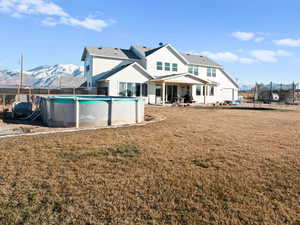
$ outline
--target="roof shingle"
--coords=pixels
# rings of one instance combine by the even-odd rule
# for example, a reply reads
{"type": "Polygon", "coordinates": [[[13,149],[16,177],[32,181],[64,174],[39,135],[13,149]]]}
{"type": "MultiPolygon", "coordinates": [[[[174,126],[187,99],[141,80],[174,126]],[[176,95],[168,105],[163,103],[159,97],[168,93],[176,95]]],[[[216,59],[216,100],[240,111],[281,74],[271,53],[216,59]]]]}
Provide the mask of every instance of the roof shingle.
{"type": "MultiPolygon", "coordinates": [[[[90,55],[99,56],[116,58],[125,59],[130,59],[137,60],[141,59],[132,51],[127,49],[116,48],[106,47],[102,47],[96,48],[98,47],[87,46],[85,49],[90,55]]],[[[82,58],[82,59],[85,58],[84,54],[82,58]]]]}

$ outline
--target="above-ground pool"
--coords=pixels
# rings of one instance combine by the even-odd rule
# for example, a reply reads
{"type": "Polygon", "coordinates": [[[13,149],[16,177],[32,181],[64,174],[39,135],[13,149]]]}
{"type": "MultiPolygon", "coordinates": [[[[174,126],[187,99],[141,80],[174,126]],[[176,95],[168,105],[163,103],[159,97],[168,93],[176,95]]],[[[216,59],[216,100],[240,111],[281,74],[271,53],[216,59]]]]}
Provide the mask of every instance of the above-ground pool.
{"type": "Polygon", "coordinates": [[[129,124],[138,123],[144,121],[144,102],[141,98],[125,97],[95,96],[49,96],[47,97],[41,97],[40,107],[42,120],[45,125],[52,127],[88,127],[105,126],[129,124]]]}

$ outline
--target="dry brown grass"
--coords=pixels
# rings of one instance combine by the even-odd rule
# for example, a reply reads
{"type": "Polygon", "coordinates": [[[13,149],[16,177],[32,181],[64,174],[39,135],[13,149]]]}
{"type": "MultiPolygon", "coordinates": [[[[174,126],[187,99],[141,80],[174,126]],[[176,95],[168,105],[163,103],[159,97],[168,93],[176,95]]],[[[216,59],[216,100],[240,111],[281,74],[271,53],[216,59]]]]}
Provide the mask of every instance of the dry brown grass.
{"type": "Polygon", "coordinates": [[[124,224],[282,224],[300,225],[299,213],[300,209],[300,112],[195,109],[191,108],[167,108],[151,107],[146,109],[150,115],[163,115],[169,117],[165,121],[144,126],[39,136],[18,137],[0,140],[0,224],[124,224]]]}

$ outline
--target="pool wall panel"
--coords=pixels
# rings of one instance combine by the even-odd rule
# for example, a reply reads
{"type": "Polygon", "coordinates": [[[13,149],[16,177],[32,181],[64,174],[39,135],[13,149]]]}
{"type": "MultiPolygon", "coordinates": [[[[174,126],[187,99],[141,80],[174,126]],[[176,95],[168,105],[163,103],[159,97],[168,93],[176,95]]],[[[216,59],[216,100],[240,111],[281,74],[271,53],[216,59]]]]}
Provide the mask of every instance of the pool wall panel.
{"type": "Polygon", "coordinates": [[[40,106],[42,120],[47,126],[56,127],[75,127],[77,120],[80,127],[95,127],[100,126],[121,125],[126,124],[139,123],[144,121],[144,100],[136,98],[112,97],[103,97],[97,96],[81,97],[62,97],[55,96],[51,97],[43,97],[40,106]],[[77,100],[79,103],[79,115],[78,121],[76,112],[77,108],[76,104],[77,100]]]}

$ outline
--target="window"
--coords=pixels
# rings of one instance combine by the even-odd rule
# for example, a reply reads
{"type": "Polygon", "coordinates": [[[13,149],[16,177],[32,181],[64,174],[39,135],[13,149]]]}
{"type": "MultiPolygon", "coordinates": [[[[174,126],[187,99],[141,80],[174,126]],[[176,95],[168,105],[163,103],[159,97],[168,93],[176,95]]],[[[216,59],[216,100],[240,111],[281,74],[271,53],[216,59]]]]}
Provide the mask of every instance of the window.
{"type": "Polygon", "coordinates": [[[209,95],[212,96],[214,96],[214,91],[215,93],[214,86],[210,86],[210,91],[209,95]]]}
{"type": "Polygon", "coordinates": [[[161,98],[162,94],[162,85],[158,84],[156,86],[156,96],[160,96],[161,98]]]}
{"type": "Polygon", "coordinates": [[[86,67],[86,71],[87,73],[90,69],[90,65],[87,65],[86,67]]]}
{"type": "Polygon", "coordinates": [[[142,86],[142,96],[147,97],[148,95],[148,85],[145,83],[143,83],[142,86]]]}
{"type": "Polygon", "coordinates": [[[140,83],[136,83],[135,86],[136,86],[135,90],[136,88],[135,92],[135,96],[141,96],[141,84],[140,83]]]}
{"type": "Polygon", "coordinates": [[[202,86],[203,85],[197,85],[196,88],[196,94],[197,96],[201,96],[202,86]]]}
{"type": "Polygon", "coordinates": [[[206,96],[206,86],[203,86],[203,96],[206,96]]]}
{"type": "Polygon", "coordinates": [[[170,71],[170,63],[165,63],[165,71],[170,71]]]}
{"type": "Polygon", "coordinates": [[[127,96],[129,97],[134,96],[135,92],[136,92],[136,88],[135,83],[127,83],[127,96]]]}
{"type": "Polygon", "coordinates": [[[127,97],[136,96],[138,97],[143,96],[147,97],[148,95],[147,84],[145,83],[132,83],[120,82],[119,85],[119,95],[122,96],[129,96],[127,97]]]}
{"type": "Polygon", "coordinates": [[[197,66],[190,65],[188,68],[188,72],[194,74],[195,75],[199,75],[199,67],[197,66]]]}
{"type": "Polygon", "coordinates": [[[119,95],[122,96],[126,96],[127,94],[127,83],[123,82],[120,82],[119,85],[119,95]]]}
{"type": "Polygon", "coordinates": [[[198,66],[194,66],[194,75],[198,75],[199,74],[199,70],[198,66]]]}
{"type": "Polygon", "coordinates": [[[212,69],[212,77],[216,77],[216,69],[212,69]]]}
{"type": "Polygon", "coordinates": [[[161,62],[157,62],[157,70],[163,70],[163,63],[161,62]]]}
{"type": "Polygon", "coordinates": [[[207,68],[207,76],[210,77],[216,77],[216,69],[214,68],[207,68]]]}
{"type": "Polygon", "coordinates": [[[178,71],[178,64],[174,63],[172,65],[172,71],[178,71]]]}
{"type": "Polygon", "coordinates": [[[207,68],[207,76],[210,77],[211,77],[212,71],[212,69],[211,68],[207,68]]]}

